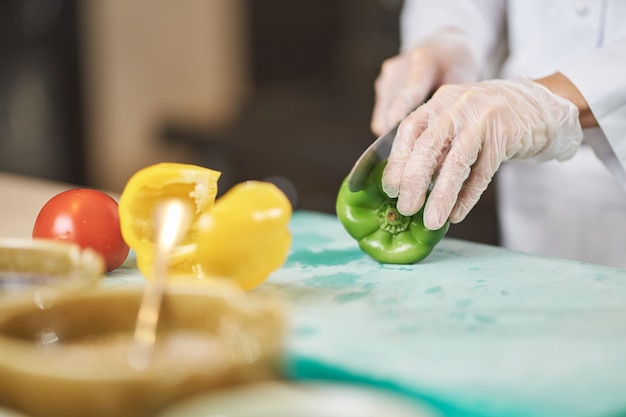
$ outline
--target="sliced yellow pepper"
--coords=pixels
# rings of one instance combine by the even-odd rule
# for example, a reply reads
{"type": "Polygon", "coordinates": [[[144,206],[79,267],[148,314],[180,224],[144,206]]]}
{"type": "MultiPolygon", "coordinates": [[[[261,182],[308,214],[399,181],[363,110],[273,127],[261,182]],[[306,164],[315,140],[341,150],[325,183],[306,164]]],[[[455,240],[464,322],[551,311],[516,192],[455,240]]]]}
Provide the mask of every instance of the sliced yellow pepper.
{"type": "Polygon", "coordinates": [[[197,259],[197,226],[199,218],[213,206],[218,190],[217,183],[221,173],[213,170],[195,165],[165,162],[149,166],[135,173],[126,184],[119,200],[119,212],[122,235],[127,244],[132,248],[136,255],[137,268],[147,279],[153,276],[154,252],[153,210],[159,202],[167,198],[176,197],[186,199],[194,205],[195,211],[191,227],[179,246],[174,248],[169,264],[170,275],[204,278],[197,259]]]}
{"type": "Polygon", "coordinates": [[[232,280],[242,288],[247,290],[259,285],[286,260],[291,243],[291,236],[288,226],[292,212],[291,203],[281,190],[272,183],[259,181],[249,181],[237,184],[216,201],[219,172],[193,165],[172,163],[161,163],[139,170],[126,184],[119,201],[120,221],[123,238],[136,254],[138,268],[147,279],[152,277],[155,253],[152,218],[153,210],[161,200],[173,197],[186,198],[194,204],[196,209],[190,230],[181,243],[174,249],[169,264],[170,277],[181,278],[210,279],[215,278],[232,280]]]}
{"type": "Polygon", "coordinates": [[[263,282],[271,272],[280,267],[286,260],[292,239],[288,226],[292,211],[291,203],[281,190],[270,182],[248,181],[236,185],[216,201],[215,206],[202,217],[198,235],[198,251],[201,255],[199,260],[205,273],[234,280],[245,290],[253,288],[263,282]]]}

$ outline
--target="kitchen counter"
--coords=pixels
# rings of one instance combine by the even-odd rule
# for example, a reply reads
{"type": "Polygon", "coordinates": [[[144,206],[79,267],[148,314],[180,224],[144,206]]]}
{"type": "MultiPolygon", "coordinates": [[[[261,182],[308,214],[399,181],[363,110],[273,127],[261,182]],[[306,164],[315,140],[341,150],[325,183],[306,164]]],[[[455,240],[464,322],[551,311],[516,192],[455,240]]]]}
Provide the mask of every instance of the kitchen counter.
{"type": "MultiPolygon", "coordinates": [[[[332,215],[296,211],[291,224],[294,240],[287,263],[254,291],[281,295],[290,303],[289,328],[286,341],[285,377],[301,380],[318,379],[357,382],[395,390],[436,408],[445,416],[570,417],[618,416],[626,412],[626,270],[521,254],[496,247],[445,238],[424,262],[414,265],[382,265],[365,256],[332,215]]],[[[0,236],[28,236],[37,212],[46,200],[66,186],[0,174],[0,190],[4,198],[0,223],[0,236]]],[[[107,275],[103,282],[108,285],[142,284],[142,278],[130,264],[107,275]]]]}
{"type": "Polygon", "coordinates": [[[60,192],[75,187],[71,185],[18,175],[0,172],[0,237],[30,238],[35,220],[41,208],[51,197],[60,192]]]}

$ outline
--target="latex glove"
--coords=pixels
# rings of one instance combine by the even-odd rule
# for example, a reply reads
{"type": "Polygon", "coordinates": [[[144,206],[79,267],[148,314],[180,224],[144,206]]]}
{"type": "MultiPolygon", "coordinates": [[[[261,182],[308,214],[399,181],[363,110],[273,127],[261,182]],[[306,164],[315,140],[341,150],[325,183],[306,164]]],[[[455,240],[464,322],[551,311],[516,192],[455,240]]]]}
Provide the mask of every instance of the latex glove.
{"type": "Polygon", "coordinates": [[[579,147],[583,135],[579,120],[578,108],[571,102],[554,94],[541,85],[527,79],[514,80],[493,80],[470,84],[442,86],[432,98],[403,120],[399,127],[382,180],[383,190],[391,197],[398,197],[397,206],[399,212],[407,216],[416,213],[424,203],[431,180],[435,182],[425,206],[424,223],[428,229],[439,229],[448,219],[453,223],[461,222],[476,203],[503,161],[513,158],[543,160],[555,159],[564,160],[573,156],[579,147]]]}
{"type": "Polygon", "coordinates": [[[430,38],[418,46],[385,61],[382,66],[381,71],[375,82],[376,99],[371,122],[371,129],[376,135],[381,135],[395,126],[411,111],[419,105],[442,84],[468,82],[477,81],[478,73],[474,59],[467,44],[459,33],[451,31],[446,31],[430,38]]]}

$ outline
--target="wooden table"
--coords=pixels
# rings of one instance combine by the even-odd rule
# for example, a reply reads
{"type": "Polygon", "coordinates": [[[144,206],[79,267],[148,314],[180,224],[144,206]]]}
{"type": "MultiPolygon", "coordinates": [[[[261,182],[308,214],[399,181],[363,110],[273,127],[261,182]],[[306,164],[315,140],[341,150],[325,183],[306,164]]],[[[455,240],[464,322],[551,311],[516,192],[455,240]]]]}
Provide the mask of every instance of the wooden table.
{"type": "Polygon", "coordinates": [[[53,196],[58,193],[75,186],[34,178],[0,172],[0,237],[7,237],[30,238],[33,226],[38,213],[45,203],[53,196]]]}

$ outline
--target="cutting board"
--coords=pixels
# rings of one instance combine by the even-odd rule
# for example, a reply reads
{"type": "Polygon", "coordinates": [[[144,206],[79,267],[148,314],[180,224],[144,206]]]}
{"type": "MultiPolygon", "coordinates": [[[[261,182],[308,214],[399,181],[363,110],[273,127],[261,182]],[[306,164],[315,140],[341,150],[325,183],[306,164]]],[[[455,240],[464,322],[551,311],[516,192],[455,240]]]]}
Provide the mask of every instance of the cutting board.
{"type": "Polygon", "coordinates": [[[296,212],[292,220],[293,246],[286,264],[254,291],[280,294],[290,301],[290,321],[284,366],[285,376],[299,380],[322,379],[359,382],[395,390],[434,407],[447,416],[589,417],[626,415],[626,270],[516,253],[501,248],[445,238],[424,262],[413,265],[385,265],[377,263],[362,253],[334,216],[308,212],[296,212]]]}
{"type": "MultiPolygon", "coordinates": [[[[334,216],[312,212],[295,212],[290,226],[294,240],[286,264],[253,292],[280,294],[289,304],[289,323],[285,345],[284,375],[291,379],[358,383],[400,393],[446,417],[615,417],[626,414],[626,270],[516,253],[502,248],[445,238],[427,259],[415,265],[385,265],[377,263],[363,253],[334,216]]],[[[144,281],[131,263],[107,275],[105,286],[143,285],[144,281]]]]}

